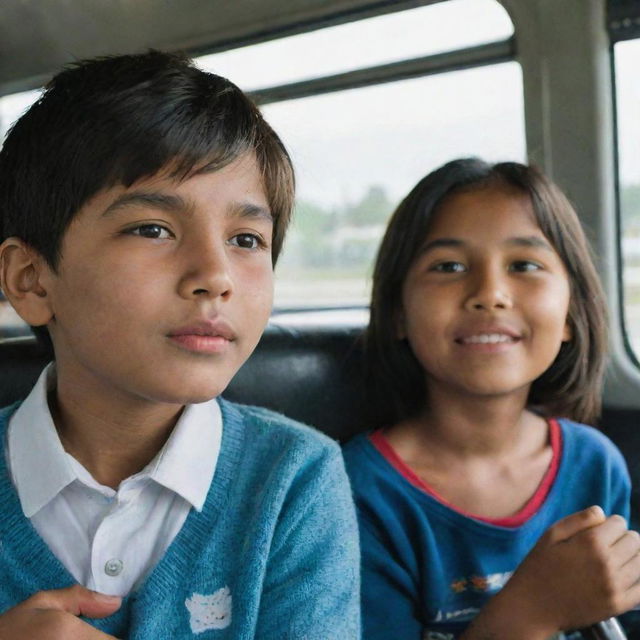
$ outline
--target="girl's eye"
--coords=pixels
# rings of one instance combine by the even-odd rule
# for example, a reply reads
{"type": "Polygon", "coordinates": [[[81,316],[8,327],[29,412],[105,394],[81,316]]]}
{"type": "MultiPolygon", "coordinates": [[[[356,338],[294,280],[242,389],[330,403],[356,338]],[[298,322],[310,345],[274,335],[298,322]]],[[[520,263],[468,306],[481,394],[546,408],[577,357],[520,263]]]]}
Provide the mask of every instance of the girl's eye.
{"type": "Polygon", "coordinates": [[[432,267],[432,271],[440,272],[445,273],[458,273],[466,271],[465,265],[459,262],[453,261],[447,261],[436,264],[432,267]]]}
{"type": "Polygon", "coordinates": [[[165,227],[159,224],[143,224],[129,230],[128,233],[151,239],[167,239],[173,237],[173,234],[165,227]]]}
{"type": "Polygon", "coordinates": [[[241,233],[232,237],[230,241],[233,245],[237,246],[244,249],[257,249],[263,247],[264,243],[262,239],[257,235],[250,233],[241,233]]]}
{"type": "Polygon", "coordinates": [[[511,264],[510,270],[516,272],[531,272],[540,270],[543,267],[538,263],[526,260],[522,260],[520,261],[516,261],[511,264]]]}

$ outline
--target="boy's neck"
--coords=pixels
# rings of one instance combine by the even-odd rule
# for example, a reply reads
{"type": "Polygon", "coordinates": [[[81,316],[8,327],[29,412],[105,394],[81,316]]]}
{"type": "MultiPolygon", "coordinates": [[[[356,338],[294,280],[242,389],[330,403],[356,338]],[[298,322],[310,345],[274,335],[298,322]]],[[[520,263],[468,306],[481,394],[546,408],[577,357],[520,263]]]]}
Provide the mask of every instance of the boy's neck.
{"type": "Polygon", "coordinates": [[[177,405],[139,402],[121,403],[116,402],[102,403],[93,398],[92,403],[84,393],[74,393],[64,387],[49,395],[50,411],[64,449],[86,468],[95,480],[101,484],[116,489],[122,481],[140,471],[155,457],[169,437],[184,407],[177,405]]]}

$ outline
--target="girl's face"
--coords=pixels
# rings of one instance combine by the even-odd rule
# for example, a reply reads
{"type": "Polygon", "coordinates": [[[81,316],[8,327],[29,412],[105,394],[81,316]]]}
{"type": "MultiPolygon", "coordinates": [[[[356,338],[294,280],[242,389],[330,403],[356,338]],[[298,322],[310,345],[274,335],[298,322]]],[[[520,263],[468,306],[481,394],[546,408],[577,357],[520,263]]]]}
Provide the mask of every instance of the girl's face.
{"type": "Polygon", "coordinates": [[[530,199],[525,195],[507,187],[491,186],[449,196],[435,212],[421,250],[406,277],[402,293],[402,308],[398,318],[398,336],[407,340],[426,373],[427,387],[430,395],[441,391],[479,397],[497,396],[516,393],[526,398],[530,386],[553,362],[563,342],[572,338],[567,319],[570,297],[570,285],[563,261],[537,225],[530,199]]]}

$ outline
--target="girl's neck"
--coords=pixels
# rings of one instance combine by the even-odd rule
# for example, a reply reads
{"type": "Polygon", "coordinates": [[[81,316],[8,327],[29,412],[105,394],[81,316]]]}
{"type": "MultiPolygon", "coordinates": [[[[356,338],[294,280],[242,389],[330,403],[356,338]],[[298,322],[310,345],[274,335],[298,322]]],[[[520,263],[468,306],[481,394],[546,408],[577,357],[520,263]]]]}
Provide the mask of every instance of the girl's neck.
{"type": "Polygon", "coordinates": [[[520,512],[533,496],[549,469],[553,453],[549,440],[549,429],[545,420],[525,409],[526,395],[518,398],[513,395],[505,397],[466,399],[439,396],[430,398],[429,409],[413,419],[404,421],[389,429],[386,435],[396,454],[429,487],[447,503],[464,512],[487,518],[501,518],[510,517],[520,512]]]}
{"type": "Polygon", "coordinates": [[[458,459],[487,458],[499,458],[521,450],[540,446],[539,440],[546,437],[543,419],[526,410],[528,388],[521,393],[492,397],[462,397],[458,394],[431,393],[427,409],[415,417],[404,421],[389,429],[388,436],[394,446],[418,448],[432,451],[435,456],[447,455],[458,459]]]}

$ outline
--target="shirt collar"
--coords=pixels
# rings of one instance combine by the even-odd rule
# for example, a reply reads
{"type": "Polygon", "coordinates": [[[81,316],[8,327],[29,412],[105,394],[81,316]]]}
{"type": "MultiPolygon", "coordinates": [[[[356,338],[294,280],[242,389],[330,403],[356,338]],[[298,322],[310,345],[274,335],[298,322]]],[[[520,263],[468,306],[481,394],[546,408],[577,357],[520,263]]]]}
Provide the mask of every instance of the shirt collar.
{"type": "MultiPolygon", "coordinates": [[[[8,445],[10,470],[25,516],[30,518],[53,499],[67,486],[78,479],[78,474],[74,469],[60,441],[49,410],[46,393],[55,386],[55,367],[53,362],[45,368],[31,392],[11,418],[8,431],[8,445]]],[[[141,472],[186,500],[198,511],[202,509],[214,474],[220,449],[222,433],[222,417],[218,402],[214,399],[204,403],[186,406],[167,442],[151,463],[141,472]]]]}
{"type": "Polygon", "coordinates": [[[218,402],[214,399],[200,404],[187,405],[164,446],[147,468],[149,475],[152,479],[186,499],[196,510],[201,511],[211,484],[219,456],[222,433],[222,416],[218,402]]]}
{"type": "Polygon", "coordinates": [[[53,499],[60,492],[77,478],[68,462],[50,413],[47,401],[47,392],[55,383],[55,367],[51,362],[44,370],[30,393],[11,418],[8,429],[8,445],[10,470],[25,516],[30,518],[53,499]]]}

